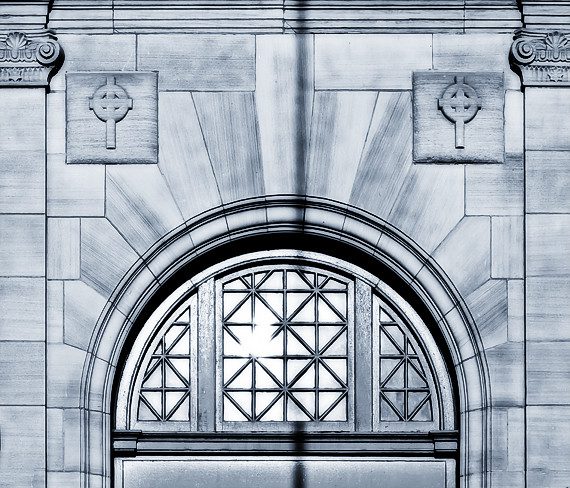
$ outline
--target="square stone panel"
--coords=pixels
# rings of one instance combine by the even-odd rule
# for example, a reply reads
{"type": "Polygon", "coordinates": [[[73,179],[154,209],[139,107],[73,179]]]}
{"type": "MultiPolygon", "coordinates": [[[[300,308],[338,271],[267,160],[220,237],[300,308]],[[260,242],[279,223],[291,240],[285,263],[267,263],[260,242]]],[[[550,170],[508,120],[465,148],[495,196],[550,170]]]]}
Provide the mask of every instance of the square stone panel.
{"type": "Polygon", "coordinates": [[[88,73],[67,73],[66,115],[67,127],[67,163],[110,164],[128,164],[157,163],[158,147],[157,112],[157,72],[90,72],[88,73]]]}
{"type": "Polygon", "coordinates": [[[504,163],[504,102],[505,94],[503,73],[429,72],[413,72],[413,102],[414,134],[413,155],[415,163],[504,163]],[[461,102],[466,116],[458,116],[454,106],[461,102]],[[464,121],[462,130],[461,121],[464,121]]]}

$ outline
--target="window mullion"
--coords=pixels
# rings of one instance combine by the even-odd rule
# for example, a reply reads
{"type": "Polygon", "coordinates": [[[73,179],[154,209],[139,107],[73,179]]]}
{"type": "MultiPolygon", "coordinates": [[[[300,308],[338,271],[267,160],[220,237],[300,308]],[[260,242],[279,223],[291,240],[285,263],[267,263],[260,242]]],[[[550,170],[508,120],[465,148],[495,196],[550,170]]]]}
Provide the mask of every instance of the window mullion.
{"type": "Polygon", "coordinates": [[[215,394],[216,390],[216,356],[215,325],[216,316],[215,303],[215,286],[213,278],[201,284],[198,290],[197,319],[198,342],[197,347],[197,372],[198,394],[197,426],[198,431],[211,432],[215,430],[216,400],[215,394]]]}
{"type": "Polygon", "coordinates": [[[354,366],[355,424],[356,431],[368,432],[372,430],[373,413],[372,408],[373,401],[372,392],[373,388],[372,379],[372,367],[374,356],[373,342],[372,325],[372,291],[370,286],[358,278],[355,283],[354,318],[354,333],[355,341],[354,354],[355,362],[354,366]]]}

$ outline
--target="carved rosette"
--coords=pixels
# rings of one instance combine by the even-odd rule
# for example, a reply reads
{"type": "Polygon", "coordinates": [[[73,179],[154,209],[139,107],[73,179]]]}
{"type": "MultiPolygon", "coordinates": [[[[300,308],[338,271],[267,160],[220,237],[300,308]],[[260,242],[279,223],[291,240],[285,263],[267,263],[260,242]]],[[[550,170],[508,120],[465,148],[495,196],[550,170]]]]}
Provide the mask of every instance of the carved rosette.
{"type": "Polygon", "coordinates": [[[54,34],[50,30],[34,33],[12,32],[0,36],[0,86],[13,86],[17,87],[36,86],[47,86],[51,72],[58,63],[61,52],[61,48],[54,34]]]}
{"type": "Polygon", "coordinates": [[[511,50],[512,61],[522,74],[523,84],[527,86],[570,86],[570,33],[555,31],[546,33],[529,31],[523,29],[516,34],[511,50]]]}

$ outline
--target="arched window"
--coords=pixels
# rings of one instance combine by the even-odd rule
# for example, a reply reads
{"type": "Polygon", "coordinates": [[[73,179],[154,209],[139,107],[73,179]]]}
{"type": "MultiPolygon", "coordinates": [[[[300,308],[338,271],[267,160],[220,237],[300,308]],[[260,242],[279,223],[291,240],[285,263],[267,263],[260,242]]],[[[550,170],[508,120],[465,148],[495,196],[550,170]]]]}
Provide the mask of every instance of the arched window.
{"type": "MultiPolygon", "coordinates": [[[[365,451],[377,456],[370,476],[390,462],[412,462],[398,467],[405,479],[422,481],[422,486],[455,486],[456,474],[457,437],[451,379],[443,357],[427,327],[408,302],[381,279],[349,263],[316,253],[284,250],[270,253],[255,253],[222,263],[192,278],[166,299],[143,325],[123,367],[118,393],[114,435],[116,486],[148,486],[137,482],[144,471],[145,479],[163,480],[146,465],[136,464],[159,460],[170,465],[166,472],[186,472],[189,465],[197,466],[207,458],[188,458],[184,469],[180,456],[209,455],[220,452],[254,456],[270,453],[311,455],[312,463],[325,462],[326,454],[334,453],[339,463],[349,462],[341,456],[365,451]],[[128,458],[120,454],[130,450],[128,458]]],[[[322,465],[310,464],[318,472],[322,465]]]]}

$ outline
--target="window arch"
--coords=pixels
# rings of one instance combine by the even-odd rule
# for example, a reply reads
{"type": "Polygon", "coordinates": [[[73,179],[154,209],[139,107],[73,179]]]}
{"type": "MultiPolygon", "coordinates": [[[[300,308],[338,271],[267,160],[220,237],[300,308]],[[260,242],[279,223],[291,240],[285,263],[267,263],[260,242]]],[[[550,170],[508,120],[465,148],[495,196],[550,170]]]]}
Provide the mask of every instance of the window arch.
{"type": "MultiPolygon", "coordinates": [[[[436,432],[449,432],[456,445],[455,411],[451,380],[442,356],[426,325],[405,299],[380,279],[349,263],[317,253],[283,250],[251,254],[223,262],[191,278],[160,305],[143,326],[126,361],[119,387],[115,424],[116,432],[136,431],[154,433],[154,442],[160,442],[160,433],[250,433],[290,432],[301,427],[305,433],[326,432],[348,435],[362,433],[399,435],[403,432],[430,435],[436,432]]],[[[417,436],[406,448],[413,452],[417,436]]]]}

